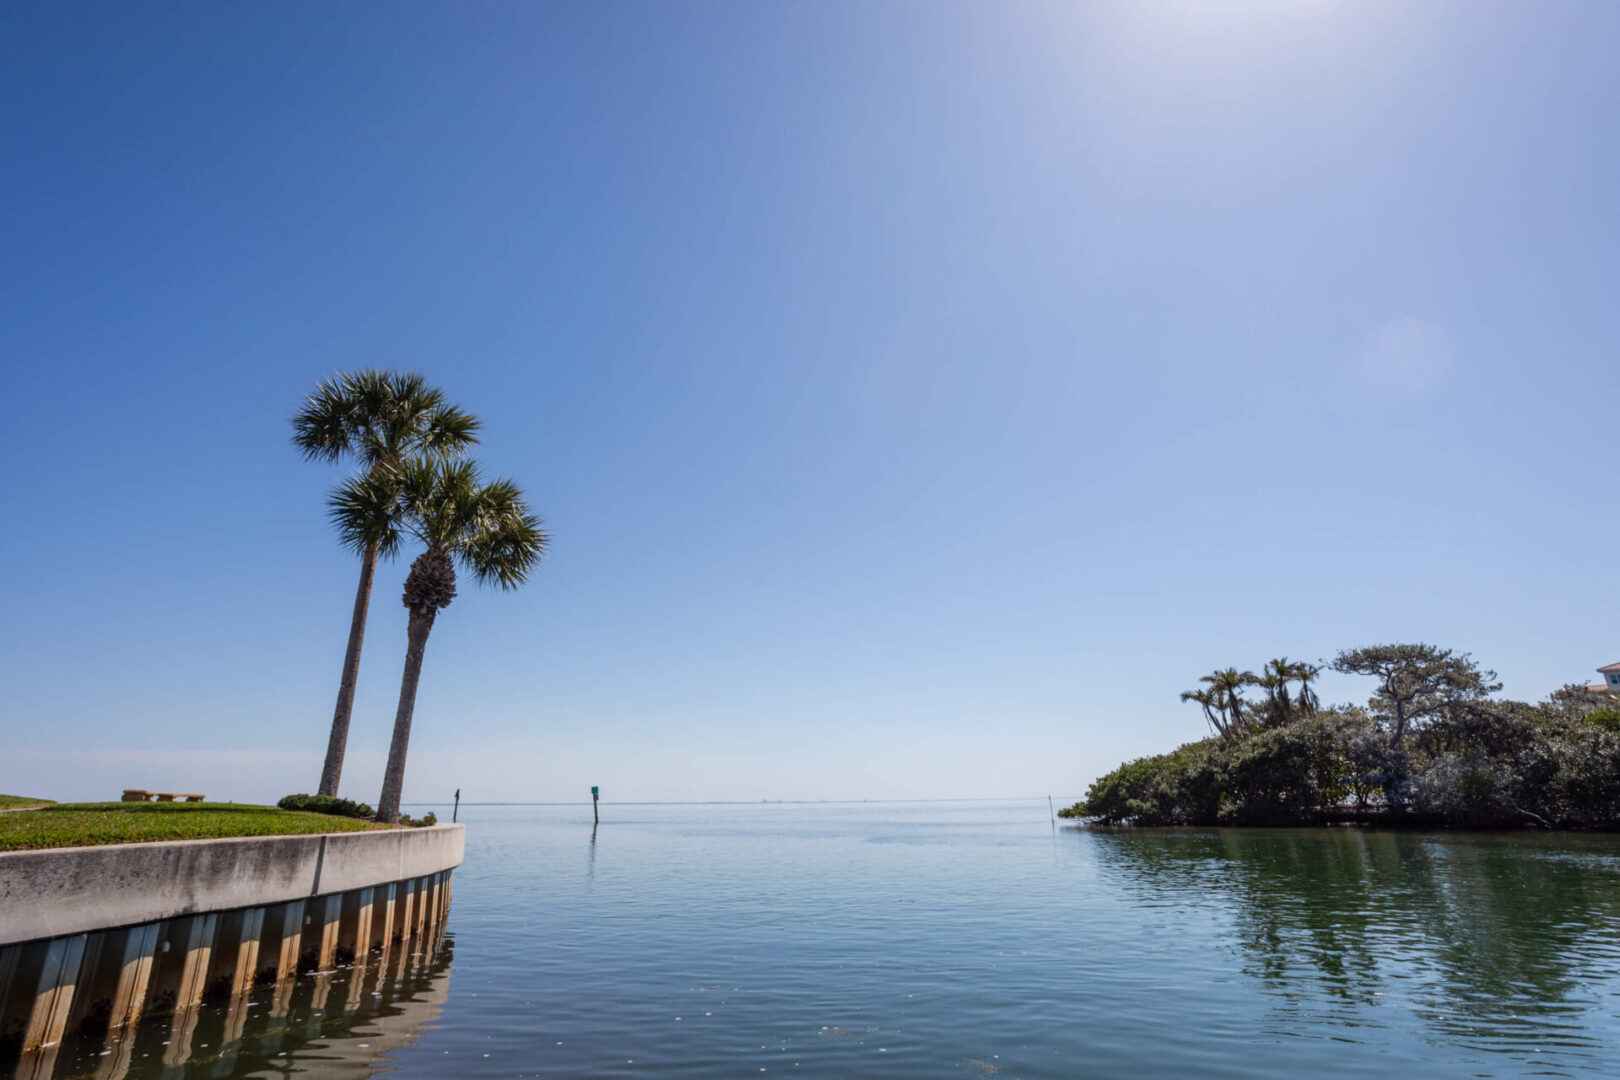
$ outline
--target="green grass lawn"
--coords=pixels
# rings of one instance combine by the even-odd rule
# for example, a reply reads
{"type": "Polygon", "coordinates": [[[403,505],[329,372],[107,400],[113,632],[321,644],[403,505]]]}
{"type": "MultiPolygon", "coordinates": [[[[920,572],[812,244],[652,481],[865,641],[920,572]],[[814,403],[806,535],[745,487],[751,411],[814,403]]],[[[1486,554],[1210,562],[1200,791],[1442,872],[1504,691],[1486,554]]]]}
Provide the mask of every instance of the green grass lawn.
{"type": "Polygon", "coordinates": [[[53,804],[54,800],[40,799],[30,797],[0,794],[0,810],[4,810],[49,805],[53,804]]]}
{"type": "Polygon", "coordinates": [[[366,821],[321,814],[280,810],[274,807],[216,803],[111,803],[55,804],[36,809],[0,814],[0,851],[4,851],[169,840],[327,833],[389,828],[366,821]]]}

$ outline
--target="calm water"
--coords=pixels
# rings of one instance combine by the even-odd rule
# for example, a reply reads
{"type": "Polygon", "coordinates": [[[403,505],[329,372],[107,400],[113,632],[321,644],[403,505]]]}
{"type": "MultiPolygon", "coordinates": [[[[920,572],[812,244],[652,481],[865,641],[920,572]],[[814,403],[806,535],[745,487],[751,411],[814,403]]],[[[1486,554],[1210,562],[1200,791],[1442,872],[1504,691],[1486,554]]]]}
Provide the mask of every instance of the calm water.
{"type": "MultiPolygon", "coordinates": [[[[204,1017],[192,1062],[162,1070],[162,1031],[134,1046],[132,1077],[365,1076],[377,1069],[405,1077],[953,1077],[1117,1077],[1590,1076],[1620,1074],[1620,837],[1363,833],[1347,831],[1051,831],[1045,802],[1013,803],[609,807],[593,842],[588,807],[464,807],[468,859],[456,876],[448,949],[396,990],[306,979],[280,1021],[252,1020],[229,1059],[207,1048],[223,1021],[204,1017]]],[[[90,1071],[98,1063],[82,1057],[61,1064],[90,1071]]]]}

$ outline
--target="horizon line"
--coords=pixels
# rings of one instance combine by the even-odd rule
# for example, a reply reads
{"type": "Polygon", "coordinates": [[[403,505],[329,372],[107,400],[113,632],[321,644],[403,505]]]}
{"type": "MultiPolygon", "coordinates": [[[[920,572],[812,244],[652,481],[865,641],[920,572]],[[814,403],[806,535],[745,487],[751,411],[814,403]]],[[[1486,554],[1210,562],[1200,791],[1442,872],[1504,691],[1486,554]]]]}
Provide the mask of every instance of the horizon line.
{"type": "MultiPolygon", "coordinates": [[[[915,803],[1036,801],[1042,798],[1056,799],[1055,795],[1042,796],[966,797],[894,798],[872,799],[809,799],[651,800],[611,801],[611,805],[628,806],[671,805],[820,805],[882,803],[886,804],[915,803]]],[[[480,801],[460,800],[461,804],[472,806],[567,806],[590,805],[586,800],[558,801],[480,801]]],[[[401,806],[435,806],[456,805],[452,802],[417,801],[401,802],[401,806]]],[[[601,799],[601,804],[608,804],[611,800],[601,799]]]]}

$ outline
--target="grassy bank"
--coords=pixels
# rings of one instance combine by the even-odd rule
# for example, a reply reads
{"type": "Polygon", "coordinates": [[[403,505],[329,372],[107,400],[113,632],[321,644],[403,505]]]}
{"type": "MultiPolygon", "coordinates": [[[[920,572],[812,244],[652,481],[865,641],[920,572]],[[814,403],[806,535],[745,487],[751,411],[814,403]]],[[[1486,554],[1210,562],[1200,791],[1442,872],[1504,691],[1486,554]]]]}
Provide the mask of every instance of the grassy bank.
{"type": "Polygon", "coordinates": [[[43,799],[21,796],[0,794],[0,810],[10,810],[52,805],[54,800],[43,799]]]}
{"type": "Polygon", "coordinates": [[[152,841],[325,833],[388,828],[365,821],[306,812],[286,811],[271,807],[239,804],[131,803],[48,804],[43,808],[0,814],[0,851],[7,851],[152,841]]]}

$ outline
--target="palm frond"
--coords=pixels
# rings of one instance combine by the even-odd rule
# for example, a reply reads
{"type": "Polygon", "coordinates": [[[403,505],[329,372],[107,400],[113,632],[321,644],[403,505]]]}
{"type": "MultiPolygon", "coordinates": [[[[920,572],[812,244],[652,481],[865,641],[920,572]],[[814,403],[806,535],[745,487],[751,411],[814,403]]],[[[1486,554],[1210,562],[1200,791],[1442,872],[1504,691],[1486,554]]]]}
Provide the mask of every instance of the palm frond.
{"type": "Polygon", "coordinates": [[[346,479],[334,487],[327,499],[328,515],[344,547],[362,555],[375,544],[381,556],[391,558],[396,554],[402,539],[402,507],[397,474],[386,472],[369,473],[346,479]]]}
{"type": "Polygon", "coordinates": [[[334,462],[352,451],[351,436],[353,402],[347,392],[346,375],[331,379],[321,379],[292,418],[293,442],[307,460],[334,462]]]}
{"type": "Polygon", "coordinates": [[[477,434],[482,424],[477,417],[453,405],[443,405],[431,411],[423,423],[418,441],[421,452],[448,459],[458,457],[467,452],[470,447],[479,443],[477,434]]]}
{"type": "Polygon", "coordinates": [[[476,509],[476,497],[480,480],[477,466],[470,462],[446,462],[415,456],[405,462],[396,470],[401,479],[402,497],[410,531],[427,546],[453,550],[465,526],[464,522],[476,509]]]}
{"type": "Polygon", "coordinates": [[[546,554],[549,546],[549,536],[538,517],[525,509],[521,512],[504,514],[490,527],[478,531],[458,552],[461,560],[480,584],[491,585],[506,590],[515,589],[526,582],[530,574],[546,554]]]}
{"type": "Polygon", "coordinates": [[[293,441],[307,459],[331,463],[353,455],[366,470],[397,464],[410,455],[424,453],[453,458],[477,442],[478,419],[448,402],[442,389],[429,385],[421,374],[365,368],[320,381],[292,419],[293,441]]]}
{"type": "Polygon", "coordinates": [[[485,482],[477,464],[468,460],[447,460],[418,457],[407,460],[392,472],[397,475],[406,528],[426,546],[444,550],[480,583],[510,590],[524,583],[545,554],[550,540],[538,517],[530,509],[519,486],[505,478],[485,482]]]}

